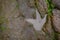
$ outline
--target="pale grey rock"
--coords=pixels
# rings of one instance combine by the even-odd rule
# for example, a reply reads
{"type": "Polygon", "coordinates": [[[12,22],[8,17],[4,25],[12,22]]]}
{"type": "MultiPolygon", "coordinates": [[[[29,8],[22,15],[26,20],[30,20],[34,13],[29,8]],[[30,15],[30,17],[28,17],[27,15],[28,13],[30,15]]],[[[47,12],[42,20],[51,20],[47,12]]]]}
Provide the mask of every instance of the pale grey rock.
{"type": "Polygon", "coordinates": [[[46,21],[47,13],[43,19],[42,20],[41,16],[37,10],[36,8],[36,19],[26,19],[26,21],[32,24],[33,24],[34,29],[37,31],[41,31],[41,30],[43,27],[46,21]]]}

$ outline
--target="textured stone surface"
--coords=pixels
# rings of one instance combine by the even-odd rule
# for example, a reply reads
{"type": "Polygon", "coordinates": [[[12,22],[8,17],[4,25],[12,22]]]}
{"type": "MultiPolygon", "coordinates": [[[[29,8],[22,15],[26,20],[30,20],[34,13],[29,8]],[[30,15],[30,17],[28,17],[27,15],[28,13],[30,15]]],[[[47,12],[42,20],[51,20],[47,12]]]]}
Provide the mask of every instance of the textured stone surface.
{"type": "Polygon", "coordinates": [[[42,16],[43,18],[44,16],[45,15],[47,11],[47,7],[46,0],[40,0],[37,2],[38,8],[38,9],[40,13],[42,16]]]}
{"type": "Polygon", "coordinates": [[[56,7],[59,9],[60,9],[60,0],[52,0],[52,2],[55,6],[56,7]]]}
{"type": "Polygon", "coordinates": [[[3,36],[1,40],[37,40],[33,27],[29,25],[29,23],[26,23],[26,21],[21,16],[18,15],[21,15],[21,13],[23,14],[24,16],[26,16],[26,19],[27,17],[32,17],[32,16],[30,16],[31,13],[34,13],[34,9],[28,8],[25,4],[26,0],[24,1],[23,0],[20,0],[21,2],[20,3],[22,2],[22,4],[20,5],[20,7],[18,7],[19,4],[18,3],[16,0],[3,0],[2,2],[4,3],[2,4],[3,6],[2,6],[3,7],[3,11],[2,12],[3,12],[3,14],[5,14],[5,18],[7,19],[7,23],[4,24],[8,26],[6,26],[7,29],[4,32],[2,32],[3,35],[2,35],[3,36]],[[20,10],[19,8],[21,7],[21,11],[20,10]],[[27,14],[29,14],[27,15],[27,14]],[[23,2],[22,1],[23,1],[23,2]],[[21,12],[22,11],[22,12],[21,12]],[[19,16],[19,17],[18,16],[19,16]]]}
{"type": "Polygon", "coordinates": [[[53,12],[53,24],[56,31],[60,32],[60,10],[56,9],[54,9],[53,12]]]}
{"type": "Polygon", "coordinates": [[[19,8],[23,14],[26,18],[32,18],[32,14],[36,13],[35,12],[34,4],[34,0],[19,0],[17,1],[19,4],[19,8]]]}
{"type": "MultiPolygon", "coordinates": [[[[48,18],[49,19],[45,26],[43,27],[43,30],[41,32],[38,32],[34,30],[33,26],[26,22],[21,15],[23,15],[25,18],[33,18],[33,15],[35,13],[35,4],[34,3],[35,1],[34,0],[5,0],[5,1],[4,0],[2,1],[2,8],[3,8],[3,11],[2,11],[2,16],[4,13],[5,17],[8,19],[7,23],[3,24],[4,26],[6,26],[7,28],[6,30],[1,33],[0,34],[2,34],[2,39],[0,39],[0,40],[51,40],[54,39],[54,33],[51,25],[51,20],[48,18]],[[44,30],[44,31],[43,31],[44,30]]],[[[37,7],[43,18],[45,14],[47,12],[47,5],[46,3],[45,0],[38,0],[38,4],[37,5],[39,6],[37,7]]],[[[59,21],[60,21],[60,19],[59,19],[60,17],[59,16],[60,11],[57,10],[57,11],[53,10],[53,22],[55,26],[54,26],[56,31],[60,32],[59,30],[60,30],[59,28],[59,21]],[[56,12],[54,13],[54,11],[56,12]],[[54,20],[57,19],[57,20],[54,20]],[[57,12],[57,11],[59,11],[57,12]],[[56,23],[58,23],[56,24],[56,23]],[[57,16],[58,15],[58,16],[57,16]]],[[[1,7],[1,5],[0,6],[1,7]]],[[[1,2],[0,2],[1,3],[1,2]]],[[[1,37],[1,36],[0,37],[1,37]]]]}
{"type": "Polygon", "coordinates": [[[57,34],[58,40],[60,40],[60,34],[57,34]]]}
{"type": "Polygon", "coordinates": [[[48,16],[48,20],[44,27],[44,29],[43,29],[45,33],[46,40],[54,40],[54,32],[51,24],[51,20],[48,16]]]}

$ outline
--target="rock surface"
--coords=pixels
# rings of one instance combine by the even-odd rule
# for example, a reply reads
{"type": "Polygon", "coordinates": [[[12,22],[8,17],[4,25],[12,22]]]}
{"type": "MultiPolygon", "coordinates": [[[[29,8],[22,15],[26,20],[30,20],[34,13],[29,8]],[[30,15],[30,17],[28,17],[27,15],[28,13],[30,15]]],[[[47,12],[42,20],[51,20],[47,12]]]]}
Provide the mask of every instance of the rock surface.
{"type": "Polygon", "coordinates": [[[34,9],[32,9],[26,6],[26,4],[25,4],[26,0],[24,0],[24,1],[23,0],[20,0],[21,2],[20,3],[22,2],[22,4],[20,4],[20,7],[18,7],[18,4],[16,0],[4,0],[2,1],[3,4],[2,4],[3,5],[2,7],[4,8],[2,9],[3,11],[2,10],[3,14],[5,14],[5,17],[7,19],[7,23],[4,24],[8,26],[6,26],[7,29],[5,29],[5,31],[2,32],[2,36],[1,37],[3,38],[1,40],[37,40],[36,35],[35,35],[34,28],[33,27],[29,25],[29,23],[26,23],[26,21],[23,18],[22,16],[18,16],[21,15],[21,13],[27,18],[27,17],[32,17],[32,16],[30,16],[31,13],[34,13],[34,9]],[[20,10],[19,8],[21,7],[21,11],[20,10]],[[23,1],[23,2],[22,1],[23,1]],[[22,11],[22,12],[21,12],[22,11]]]}
{"type": "Polygon", "coordinates": [[[52,2],[55,6],[56,8],[60,9],[60,0],[52,0],[52,2]]]}
{"type": "Polygon", "coordinates": [[[53,24],[55,31],[57,39],[58,40],[60,40],[60,10],[56,9],[54,9],[53,12],[53,24]]]}
{"type": "Polygon", "coordinates": [[[47,10],[47,5],[45,0],[39,0],[37,3],[37,7],[39,11],[42,16],[43,18],[45,14],[46,14],[47,10]]]}
{"type": "MultiPolygon", "coordinates": [[[[0,39],[0,40],[53,40],[55,37],[54,37],[55,34],[54,33],[53,29],[52,29],[51,20],[48,18],[48,20],[47,23],[44,25],[43,29],[41,30],[41,32],[38,32],[34,30],[33,26],[31,24],[25,21],[24,18],[33,18],[33,13],[35,15],[35,4],[34,4],[35,0],[0,0],[0,3],[1,5],[0,5],[0,8],[2,8],[0,12],[2,16],[4,16],[6,18],[7,22],[5,22],[3,23],[4,26],[3,27],[6,27],[7,29],[2,32],[0,32],[1,35],[0,35],[0,38],[2,38],[2,39],[0,39]],[[22,16],[22,15],[24,15],[22,16]],[[4,15],[3,14],[4,14],[4,15]],[[24,16],[24,17],[23,17],[24,16]]],[[[53,24],[56,31],[60,32],[59,30],[60,30],[60,22],[59,21],[60,21],[60,10],[56,9],[53,10],[53,19],[52,20],[53,20],[53,24]]],[[[43,18],[45,14],[47,12],[47,5],[45,0],[39,0],[37,1],[38,4],[37,4],[38,6],[37,6],[38,11],[39,11],[43,18]]],[[[60,3],[59,0],[56,1],[56,0],[52,0],[52,2],[54,3],[57,8],[60,8],[60,3]]],[[[57,35],[59,40],[60,40],[60,36],[59,35],[57,35]]],[[[0,16],[1,17],[1,16],[0,16]]]]}
{"type": "Polygon", "coordinates": [[[56,31],[60,32],[60,10],[56,9],[54,9],[53,12],[53,24],[56,31]]]}

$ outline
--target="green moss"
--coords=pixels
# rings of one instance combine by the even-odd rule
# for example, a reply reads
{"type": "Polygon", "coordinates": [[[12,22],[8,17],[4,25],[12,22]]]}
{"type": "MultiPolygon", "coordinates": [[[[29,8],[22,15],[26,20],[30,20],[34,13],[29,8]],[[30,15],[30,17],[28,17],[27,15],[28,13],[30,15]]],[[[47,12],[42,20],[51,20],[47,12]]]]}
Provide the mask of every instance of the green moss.
{"type": "Polygon", "coordinates": [[[0,30],[3,31],[6,29],[3,25],[0,24],[0,30]]]}
{"type": "Polygon", "coordinates": [[[5,21],[3,16],[0,16],[0,24],[3,23],[5,22],[3,21],[5,21]]]}
{"type": "Polygon", "coordinates": [[[3,16],[1,14],[0,19],[0,30],[3,31],[6,29],[4,23],[8,22],[7,21],[7,19],[3,16]]]}
{"type": "Polygon", "coordinates": [[[47,6],[48,4],[48,8],[47,12],[50,17],[52,14],[52,10],[54,9],[54,5],[52,4],[52,0],[46,0],[47,6]]]}
{"type": "MultiPolygon", "coordinates": [[[[52,4],[52,0],[46,0],[46,2],[48,6],[48,11],[47,9],[48,17],[48,18],[52,18],[49,16],[52,16],[52,10],[54,9],[55,5],[52,4]]],[[[54,28],[52,23],[51,22],[52,26],[52,27],[54,31],[54,35],[53,33],[54,37],[52,37],[52,40],[58,40],[57,37],[57,35],[54,28]]]]}

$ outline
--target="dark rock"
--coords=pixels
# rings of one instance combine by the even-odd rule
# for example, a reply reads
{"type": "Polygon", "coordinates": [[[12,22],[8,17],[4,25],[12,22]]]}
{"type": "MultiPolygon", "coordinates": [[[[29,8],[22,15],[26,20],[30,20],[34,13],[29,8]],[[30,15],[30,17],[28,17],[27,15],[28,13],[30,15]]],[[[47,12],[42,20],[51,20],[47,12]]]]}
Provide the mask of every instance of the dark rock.
{"type": "Polygon", "coordinates": [[[52,2],[55,6],[56,8],[60,9],[60,0],[52,0],[52,2]]]}

